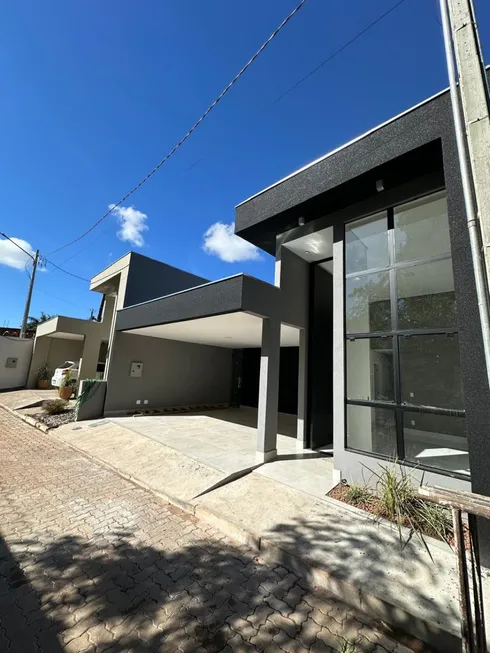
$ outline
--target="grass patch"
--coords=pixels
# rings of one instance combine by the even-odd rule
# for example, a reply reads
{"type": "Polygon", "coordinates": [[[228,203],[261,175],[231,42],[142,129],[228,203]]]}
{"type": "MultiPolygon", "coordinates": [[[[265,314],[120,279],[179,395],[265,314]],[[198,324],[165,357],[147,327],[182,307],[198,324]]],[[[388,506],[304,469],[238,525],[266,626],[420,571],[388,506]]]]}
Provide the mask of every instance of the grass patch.
{"type": "Polygon", "coordinates": [[[356,506],[368,505],[372,504],[374,499],[373,495],[366,486],[358,485],[354,484],[349,486],[345,495],[348,502],[356,506]]]}

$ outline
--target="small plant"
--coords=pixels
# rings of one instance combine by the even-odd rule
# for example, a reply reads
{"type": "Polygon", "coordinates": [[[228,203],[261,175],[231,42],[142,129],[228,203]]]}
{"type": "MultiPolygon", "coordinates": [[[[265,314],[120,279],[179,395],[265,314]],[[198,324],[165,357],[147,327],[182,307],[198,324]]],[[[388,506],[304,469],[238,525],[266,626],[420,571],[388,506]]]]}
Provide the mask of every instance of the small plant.
{"type": "Polygon", "coordinates": [[[42,403],[42,409],[46,414],[51,415],[56,415],[64,412],[68,404],[66,400],[60,399],[55,399],[51,400],[48,400],[42,403]]]}
{"type": "Polygon", "coordinates": [[[97,384],[101,382],[95,378],[88,378],[83,381],[82,385],[82,389],[79,394],[77,400],[77,407],[79,407],[88,401],[93,395],[96,392],[97,384]]]}
{"type": "Polygon", "coordinates": [[[71,372],[72,371],[68,370],[67,371],[63,376],[61,381],[61,385],[64,387],[68,387],[75,388],[77,384],[77,379],[73,377],[71,372]]]}
{"type": "Polygon", "coordinates": [[[431,555],[423,535],[434,536],[448,542],[453,533],[452,521],[448,512],[444,507],[431,504],[418,497],[416,487],[412,480],[412,476],[402,466],[398,467],[396,459],[391,469],[381,466],[381,472],[372,472],[377,479],[376,492],[378,497],[377,512],[379,517],[385,517],[393,521],[397,524],[400,541],[403,545],[402,525],[410,528],[410,536],[415,533],[429,554],[431,555]]]}
{"type": "Polygon", "coordinates": [[[44,364],[43,364],[37,369],[36,374],[36,378],[37,382],[42,381],[50,380],[52,373],[51,369],[47,363],[46,363],[44,364]]]}
{"type": "Polygon", "coordinates": [[[368,505],[373,504],[374,498],[372,494],[366,486],[358,485],[354,484],[349,486],[346,492],[346,498],[348,502],[356,506],[359,505],[368,505]]]}

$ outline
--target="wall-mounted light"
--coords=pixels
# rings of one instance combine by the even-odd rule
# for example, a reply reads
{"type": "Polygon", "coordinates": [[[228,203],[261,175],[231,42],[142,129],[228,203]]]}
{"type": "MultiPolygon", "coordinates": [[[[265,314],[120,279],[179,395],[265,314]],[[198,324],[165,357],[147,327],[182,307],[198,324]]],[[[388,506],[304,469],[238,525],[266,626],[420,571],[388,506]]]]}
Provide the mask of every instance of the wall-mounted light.
{"type": "Polygon", "coordinates": [[[302,216],[301,215],[298,219],[298,225],[300,226],[304,226],[305,222],[305,218],[302,216]]]}
{"type": "Polygon", "coordinates": [[[384,191],[384,182],[382,179],[376,181],[376,190],[379,192],[384,191]]]}

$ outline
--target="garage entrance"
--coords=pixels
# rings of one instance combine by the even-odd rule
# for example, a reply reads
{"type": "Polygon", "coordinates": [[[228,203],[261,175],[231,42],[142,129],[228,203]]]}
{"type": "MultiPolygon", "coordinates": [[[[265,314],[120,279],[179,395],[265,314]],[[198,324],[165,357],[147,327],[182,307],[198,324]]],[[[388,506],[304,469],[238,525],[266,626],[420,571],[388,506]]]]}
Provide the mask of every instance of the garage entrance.
{"type": "MultiPolygon", "coordinates": [[[[234,355],[237,360],[234,372],[237,377],[234,381],[234,385],[237,389],[235,396],[236,405],[247,406],[257,408],[258,404],[261,348],[248,348],[241,350],[236,350],[234,355]]],[[[298,402],[298,377],[299,347],[281,347],[278,411],[287,414],[296,415],[298,402]]]]}

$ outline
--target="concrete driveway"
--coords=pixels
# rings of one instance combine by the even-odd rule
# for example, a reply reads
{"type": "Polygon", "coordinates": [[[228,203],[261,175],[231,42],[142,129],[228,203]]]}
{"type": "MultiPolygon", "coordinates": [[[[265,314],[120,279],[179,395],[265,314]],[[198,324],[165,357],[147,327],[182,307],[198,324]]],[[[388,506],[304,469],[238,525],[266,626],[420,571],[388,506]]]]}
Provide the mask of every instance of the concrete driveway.
{"type": "Polygon", "coordinates": [[[165,445],[228,476],[233,476],[252,469],[257,473],[322,498],[334,486],[332,457],[309,450],[298,450],[296,440],[296,417],[292,415],[280,414],[278,428],[277,459],[271,462],[258,465],[255,458],[257,413],[256,408],[237,408],[223,409],[202,413],[111,418],[111,422],[165,445]]]}

